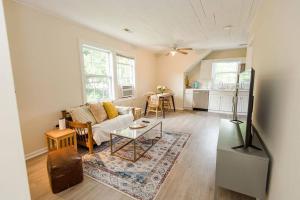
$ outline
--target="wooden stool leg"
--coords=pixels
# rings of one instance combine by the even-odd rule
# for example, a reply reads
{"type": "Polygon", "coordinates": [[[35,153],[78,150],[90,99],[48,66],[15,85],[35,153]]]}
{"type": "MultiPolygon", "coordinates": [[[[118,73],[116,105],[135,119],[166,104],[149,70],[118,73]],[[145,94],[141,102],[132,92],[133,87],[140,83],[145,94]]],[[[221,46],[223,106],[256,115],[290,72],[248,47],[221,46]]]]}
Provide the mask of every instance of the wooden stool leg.
{"type": "Polygon", "coordinates": [[[76,133],[74,133],[73,137],[75,150],[77,151],[77,142],[76,133]]]}
{"type": "Polygon", "coordinates": [[[59,142],[61,142],[57,139],[55,140],[56,144],[56,149],[59,149],[60,145],[59,142]]]}
{"type": "Polygon", "coordinates": [[[55,140],[53,139],[51,139],[51,149],[56,149],[55,142],[55,140]]]}
{"type": "Polygon", "coordinates": [[[48,137],[46,135],[45,137],[46,141],[48,150],[50,150],[50,142],[48,137]]]}

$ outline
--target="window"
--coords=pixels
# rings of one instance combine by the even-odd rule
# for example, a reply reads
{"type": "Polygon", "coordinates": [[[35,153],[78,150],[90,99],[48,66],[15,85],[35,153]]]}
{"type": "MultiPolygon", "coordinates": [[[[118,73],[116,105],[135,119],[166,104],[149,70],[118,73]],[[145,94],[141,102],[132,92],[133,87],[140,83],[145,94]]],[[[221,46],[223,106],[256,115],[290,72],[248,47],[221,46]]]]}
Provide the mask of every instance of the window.
{"type": "Polygon", "coordinates": [[[83,91],[85,102],[96,102],[106,100],[115,100],[115,95],[118,98],[130,97],[134,95],[135,79],[135,62],[134,58],[127,57],[116,53],[116,52],[100,48],[85,44],[82,44],[80,49],[82,57],[82,69],[83,87],[83,91]],[[121,95],[119,91],[118,85],[123,87],[123,92],[121,95]]]}
{"type": "Polygon", "coordinates": [[[227,88],[229,89],[235,87],[235,86],[237,79],[237,75],[239,68],[239,62],[216,62],[218,63],[213,63],[213,87],[216,88],[227,88]]]}
{"type": "Polygon", "coordinates": [[[121,55],[117,55],[117,77],[118,85],[123,86],[134,86],[135,84],[135,61],[133,58],[129,58],[121,55]]]}
{"type": "Polygon", "coordinates": [[[242,89],[248,89],[250,88],[251,76],[251,68],[246,69],[243,73],[240,74],[239,79],[239,87],[242,89]]]}
{"type": "Polygon", "coordinates": [[[82,45],[81,52],[82,50],[83,66],[83,79],[85,94],[86,102],[94,102],[107,99],[112,99],[113,95],[112,86],[112,53],[109,51],[101,49],[86,45],[82,45]]]}

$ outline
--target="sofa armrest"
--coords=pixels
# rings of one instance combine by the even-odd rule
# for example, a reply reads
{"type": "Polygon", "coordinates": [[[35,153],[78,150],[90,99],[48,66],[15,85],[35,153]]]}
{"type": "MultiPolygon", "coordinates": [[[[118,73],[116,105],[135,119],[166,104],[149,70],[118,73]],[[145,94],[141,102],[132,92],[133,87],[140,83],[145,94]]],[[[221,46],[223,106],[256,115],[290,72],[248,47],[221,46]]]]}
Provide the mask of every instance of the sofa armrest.
{"type": "Polygon", "coordinates": [[[92,152],[93,154],[93,145],[94,143],[93,138],[92,127],[91,122],[84,123],[73,121],[67,121],[67,124],[69,128],[74,129],[77,135],[77,142],[83,144],[84,144],[84,146],[88,147],[90,155],[92,152]]]}

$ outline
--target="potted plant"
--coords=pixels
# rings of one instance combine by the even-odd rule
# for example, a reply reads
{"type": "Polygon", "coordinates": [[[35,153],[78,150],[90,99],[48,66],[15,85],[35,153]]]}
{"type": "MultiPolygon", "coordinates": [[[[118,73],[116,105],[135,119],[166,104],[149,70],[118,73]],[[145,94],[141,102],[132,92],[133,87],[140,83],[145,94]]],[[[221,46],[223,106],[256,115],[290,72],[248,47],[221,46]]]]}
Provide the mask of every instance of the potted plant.
{"type": "Polygon", "coordinates": [[[157,86],[157,92],[160,93],[164,93],[166,90],[167,89],[166,86],[159,86],[161,85],[157,86]]]}

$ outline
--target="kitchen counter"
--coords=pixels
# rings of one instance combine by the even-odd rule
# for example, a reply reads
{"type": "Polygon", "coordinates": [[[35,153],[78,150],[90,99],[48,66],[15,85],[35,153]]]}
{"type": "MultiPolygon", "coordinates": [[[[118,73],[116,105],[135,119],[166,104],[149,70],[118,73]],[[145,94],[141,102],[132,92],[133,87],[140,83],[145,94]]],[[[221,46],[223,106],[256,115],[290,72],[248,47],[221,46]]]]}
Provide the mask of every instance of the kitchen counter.
{"type": "MultiPolygon", "coordinates": [[[[194,88],[187,88],[184,90],[195,91],[208,91],[223,92],[233,92],[236,90],[230,89],[217,89],[201,88],[198,89],[194,88]]],[[[239,92],[247,92],[250,90],[243,89],[239,89],[239,92]]]]}
{"type": "MultiPolygon", "coordinates": [[[[192,110],[195,109],[207,110],[210,112],[214,112],[225,113],[232,114],[232,99],[235,94],[235,90],[231,89],[219,89],[201,88],[197,89],[191,88],[186,88],[184,94],[184,108],[192,110]]],[[[237,109],[238,113],[243,115],[247,113],[248,107],[248,100],[249,90],[241,89],[240,88],[238,96],[238,101],[239,103],[237,109]]]]}
{"type": "MultiPolygon", "coordinates": [[[[235,90],[231,89],[211,89],[208,91],[222,92],[235,92],[235,90]]],[[[242,89],[237,90],[240,92],[247,92],[250,90],[242,89]]]]}
{"type": "Polygon", "coordinates": [[[185,88],[185,90],[211,90],[208,88],[185,88]]]}

